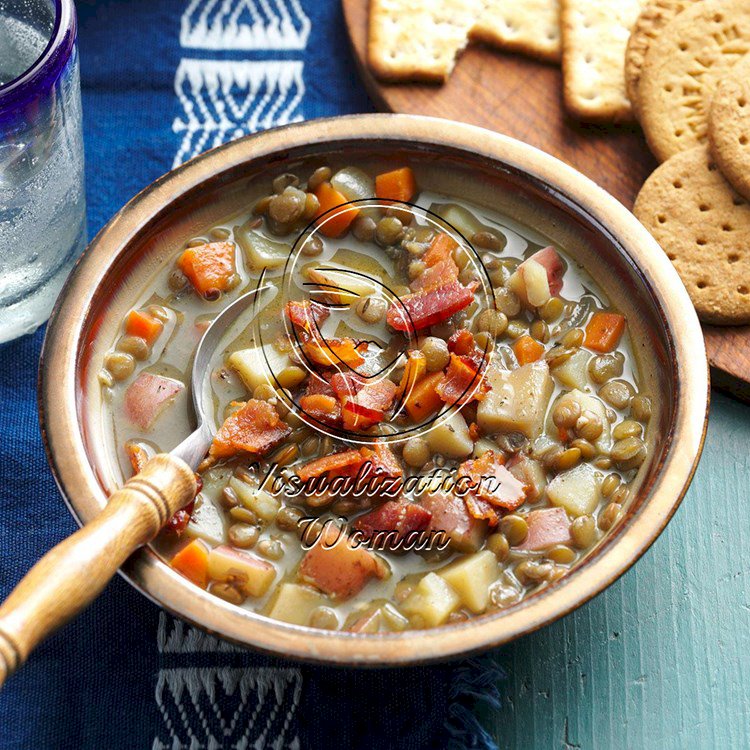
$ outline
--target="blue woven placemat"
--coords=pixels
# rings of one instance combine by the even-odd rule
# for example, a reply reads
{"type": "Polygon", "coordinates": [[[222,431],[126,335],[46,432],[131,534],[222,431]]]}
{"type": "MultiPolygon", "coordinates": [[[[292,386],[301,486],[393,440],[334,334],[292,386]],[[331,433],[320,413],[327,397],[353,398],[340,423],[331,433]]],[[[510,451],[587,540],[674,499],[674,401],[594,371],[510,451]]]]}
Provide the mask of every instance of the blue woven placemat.
{"type": "MultiPolygon", "coordinates": [[[[165,614],[117,577],[89,610],[43,645],[0,694],[0,748],[24,750],[110,748],[350,748],[495,747],[470,710],[478,699],[496,703],[499,674],[486,659],[447,666],[369,672],[302,666],[235,649],[165,614]]],[[[372,110],[350,56],[338,0],[132,0],[126,2],[78,2],[86,151],[89,228],[92,236],[136,192],[173,166],[212,146],[268,127],[314,117],[372,110]]],[[[36,370],[43,332],[0,347],[0,546],[0,596],[4,597],[36,559],[75,528],[50,475],[41,444],[36,411],[36,370]]]]}

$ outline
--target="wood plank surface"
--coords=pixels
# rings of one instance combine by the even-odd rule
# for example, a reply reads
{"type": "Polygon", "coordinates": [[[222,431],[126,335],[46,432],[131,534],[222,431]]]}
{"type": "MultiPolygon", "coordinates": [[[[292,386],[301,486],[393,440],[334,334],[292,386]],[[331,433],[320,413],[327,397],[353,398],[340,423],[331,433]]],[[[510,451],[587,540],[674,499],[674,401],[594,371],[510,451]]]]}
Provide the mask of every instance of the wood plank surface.
{"type": "Polygon", "coordinates": [[[750,747],[750,561],[746,553],[750,540],[750,512],[746,493],[750,478],[750,408],[717,393],[713,403],[705,451],[692,486],[668,528],[636,566],[596,599],[562,620],[494,653],[493,657],[508,673],[501,710],[482,717],[501,748],[524,750],[547,748],[598,750],[702,750],[712,748],[731,750],[750,747]]]}
{"type": "MultiPolygon", "coordinates": [[[[638,126],[601,126],[580,124],[568,117],[562,104],[561,72],[558,67],[473,44],[463,53],[447,83],[442,86],[419,84],[383,84],[372,76],[366,63],[368,3],[362,0],[342,0],[345,21],[359,71],[374,103],[382,110],[436,116],[470,123],[512,136],[552,154],[578,169],[631,208],[640,186],[656,165],[638,126]]],[[[750,326],[740,327],[705,327],[707,348],[715,385],[746,401],[750,401],[750,326]]]]}

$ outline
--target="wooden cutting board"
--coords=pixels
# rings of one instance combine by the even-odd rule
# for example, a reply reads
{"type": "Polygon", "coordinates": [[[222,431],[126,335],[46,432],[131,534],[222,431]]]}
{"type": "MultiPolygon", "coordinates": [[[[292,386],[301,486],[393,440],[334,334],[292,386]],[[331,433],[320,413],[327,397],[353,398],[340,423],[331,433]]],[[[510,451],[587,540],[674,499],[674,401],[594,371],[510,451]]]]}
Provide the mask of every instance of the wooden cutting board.
{"type": "MultiPolygon", "coordinates": [[[[556,156],[588,176],[630,208],[641,185],[656,165],[638,126],[602,126],[579,124],[568,117],[562,105],[561,71],[558,67],[477,45],[470,46],[461,56],[448,82],[442,86],[419,84],[383,84],[372,76],[367,65],[367,3],[362,0],[342,0],[345,20],[358,68],[373,101],[381,110],[442,117],[474,124],[517,138],[556,156]]],[[[726,390],[750,402],[750,327],[725,327],[703,326],[715,386],[726,390]]]]}

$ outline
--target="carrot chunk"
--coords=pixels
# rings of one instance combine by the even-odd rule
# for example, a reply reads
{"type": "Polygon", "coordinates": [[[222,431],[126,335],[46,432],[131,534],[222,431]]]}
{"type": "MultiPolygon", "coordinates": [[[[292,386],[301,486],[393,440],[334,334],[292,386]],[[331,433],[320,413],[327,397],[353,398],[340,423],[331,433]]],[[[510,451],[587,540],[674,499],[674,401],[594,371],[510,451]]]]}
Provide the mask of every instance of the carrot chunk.
{"type": "Polygon", "coordinates": [[[348,203],[347,199],[328,182],[322,182],[314,192],[319,202],[318,218],[326,213],[325,218],[320,230],[326,237],[336,238],[342,236],[359,213],[359,209],[352,206],[343,206],[348,203]],[[342,206],[341,210],[336,211],[330,210],[342,206]]]}
{"type": "Polygon", "coordinates": [[[428,249],[421,259],[426,266],[430,267],[447,260],[453,260],[453,253],[458,246],[458,244],[449,234],[441,233],[434,237],[428,249]]]}
{"type": "Polygon", "coordinates": [[[170,562],[171,567],[181,573],[194,583],[202,588],[206,588],[208,581],[208,560],[209,550],[207,546],[203,541],[196,539],[191,542],[174,556],[170,562]]]}
{"type": "Polygon", "coordinates": [[[512,347],[518,361],[521,366],[537,361],[541,358],[545,350],[545,346],[528,335],[524,335],[515,341],[512,347]]]}
{"type": "Polygon", "coordinates": [[[626,324],[625,317],[616,313],[604,312],[597,312],[592,315],[585,329],[585,335],[584,346],[598,352],[605,353],[613,351],[617,346],[624,332],[626,324]]]}
{"type": "Polygon", "coordinates": [[[267,402],[251,399],[236,412],[226,419],[214,438],[208,455],[215,459],[227,458],[242,452],[263,454],[279,443],[291,432],[291,428],[281,420],[275,408],[267,402]]]}
{"type": "Polygon", "coordinates": [[[411,168],[407,167],[403,167],[389,172],[377,175],[375,179],[375,187],[376,197],[383,199],[404,202],[409,202],[413,197],[417,191],[416,180],[411,168]]]}
{"type": "Polygon", "coordinates": [[[414,422],[421,422],[442,408],[443,402],[436,389],[443,378],[443,373],[439,371],[425,377],[415,385],[405,399],[405,408],[408,414],[414,422]]]}
{"type": "Polygon", "coordinates": [[[147,313],[135,310],[131,310],[126,318],[125,325],[125,334],[132,336],[136,336],[144,339],[150,348],[152,346],[163,330],[163,323],[159,320],[147,313]]]}
{"type": "Polygon", "coordinates": [[[230,242],[213,242],[186,249],[180,257],[178,263],[180,269],[190,281],[197,293],[205,297],[210,297],[216,294],[227,290],[230,285],[230,279],[235,273],[235,258],[234,245],[230,242]]]}
{"type": "Polygon", "coordinates": [[[303,345],[305,353],[313,363],[325,367],[335,367],[343,363],[353,369],[366,362],[361,353],[367,350],[368,346],[367,342],[362,342],[358,344],[351,339],[323,339],[318,336],[303,345]]]}

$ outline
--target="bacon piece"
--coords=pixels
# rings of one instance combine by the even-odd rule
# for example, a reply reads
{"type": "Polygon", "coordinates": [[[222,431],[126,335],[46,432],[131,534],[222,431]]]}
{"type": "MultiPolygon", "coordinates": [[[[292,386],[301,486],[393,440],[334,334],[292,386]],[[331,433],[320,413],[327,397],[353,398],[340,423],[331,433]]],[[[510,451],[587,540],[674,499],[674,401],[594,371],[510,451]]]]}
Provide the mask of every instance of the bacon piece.
{"type": "Polygon", "coordinates": [[[375,383],[363,385],[354,396],[343,396],[342,401],[342,414],[344,428],[348,430],[362,430],[384,420],[386,411],[390,408],[396,396],[398,388],[391,380],[383,379],[375,383]]]}
{"type": "Polygon", "coordinates": [[[498,525],[501,516],[497,509],[485,500],[469,493],[464,499],[469,513],[475,519],[487,521],[490,527],[494,527],[498,525]]]}
{"type": "Polygon", "coordinates": [[[354,466],[358,468],[363,463],[365,459],[359,450],[350,450],[315,459],[305,464],[297,469],[297,474],[301,480],[306,481],[311,478],[320,476],[327,473],[331,473],[338,474],[343,470],[354,466]]]}
{"type": "Polygon", "coordinates": [[[143,430],[149,430],[157,418],[166,406],[170,404],[185,387],[180,381],[146,372],[142,372],[128,388],[125,394],[124,403],[125,414],[132,422],[143,430]]]}
{"type": "Polygon", "coordinates": [[[460,465],[458,471],[458,477],[466,477],[470,478],[474,486],[469,494],[473,495],[478,499],[507,511],[513,511],[526,501],[526,487],[505,468],[503,456],[490,450],[484,453],[480,458],[467,461],[460,465]]]}
{"type": "Polygon", "coordinates": [[[381,536],[377,532],[386,532],[382,536],[390,532],[387,537],[391,547],[397,546],[410,533],[426,530],[430,523],[433,513],[418,504],[404,501],[388,501],[366,514],[356,519],[353,524],[354,528],[362,532],[365,539],[370,540],[374,535],[381,536]]]}
{"type": "Polygon", "coordinates": [[[456,313],[465,308],[473,301],[476,281],[466,288],[456,280],[439,287],[404,296],[390,306],[386,316],[387,322],[394,330],[404,332],[421,330],[440,323],[446,320],[456,313]]]}
{"type": "Polygon", "coordinates": [[[317,302],[308,300],[301,301],[289,301],[285,306],[285,312],[290,321],[296,326],[308,332],[311,332],[317,329],[321,323],[329,317],[330,311],[323,305],[317,302]]]}
{"type": "Polygon", "coordinates": [[[303,412],[313,419],[322,422],[333,425],[337,425],[341,419],[341,408],[337,399],[333,396],[322,394],[315,394],[311,395],[305,395],[300,398],[299,406],[303,412]]]}
{"type": "Polygon", "coordinates": [[[257,454],[264,454],[280,442],[290,434],[291,428],[281,420],[275,408],[267,402],[251,399],[236,412],[227,418],[215,436],[209,452],[211,458],[218,459],[230,457],[242,452],[257,454]]]}
{"type": "Polygon", "coordinates": [[[330,383],[330,376],[323,373],[312,372],[308,378],[305,385],[305,396],[316,395],[323,395],[332,396],[336,395],[330,383]]]}
{"type": "Polygon", "coordinates": [[[475,398],[480,381],[480,377],[473,363],[469,358],[451,354],[451,360],[440,383],[436,386],[436,391],[444,403],[452,404],[463,404],[475,398]]]}
{"type": "Polygon", "coordinates": [[[458,267],[452,257],[440,261],[422,271],[410,284],[410,288],[415,292],[434,288],[444,285],[446,281],[457,280],[459,273],[458,267]]]}
{"type": "Polygon", "coordinates": [[[450,336],[447,342],[447,346],[449,351],[458,355],[462,355],[467,356],[472,354],[475,349],[475,342],[472,333],[466,329],[459,329],[450,336]]]}

